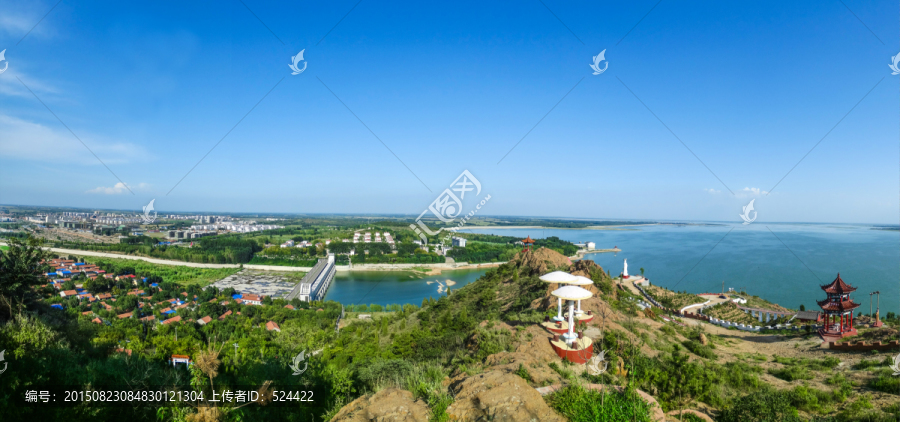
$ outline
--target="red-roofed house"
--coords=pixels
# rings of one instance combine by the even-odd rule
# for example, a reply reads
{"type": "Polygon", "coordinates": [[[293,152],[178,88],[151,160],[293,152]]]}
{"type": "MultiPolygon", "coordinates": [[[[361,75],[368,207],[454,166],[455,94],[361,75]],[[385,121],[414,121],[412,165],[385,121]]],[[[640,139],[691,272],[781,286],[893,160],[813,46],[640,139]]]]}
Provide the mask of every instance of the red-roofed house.
{"type": "Polygon", "coordinates": [[[155,320],[155,316],[153,315],[151,315],[146,317],[140,318],[143,321],[150,321],[155,320]]]}
{"type": "Polygon", "coordinates": [[[252,294],[245,294],[243,295],[242,295],[240,300],[247,303],[249,305],[261,305],[263,297],[258,295],[252,294]]]}
{"type": "Polygon", "coordinates": [[[132,350],[130,349],[117,348],[115,351],[118,353],[124,353],[131,357],[132,354],[132,350]]]}
{"type": "Polygon", "coordinates": [[[101,320],[98,318],[94,318],[91,322],[99,324],[102,324],[102,320],[101,320]]]}
{"type": "Polygon", "coordinates": [[[205,325],[212,321],[210,316],[207,316],[202,318],[197,321],[199,325],[205,325]]]}
{"type": "Polygon", "coordinates": [[[219,320],[223,320],[228,316],[232,314],[232,312],[233,311],[229,310],[223,314],[219,317],[218,318],[219,320]]]}
{"type": "Polygon", "coordinates": [[[276,331],[280,332],[281,331],[280,328],[277,323],[273,321],[270,321],[266,323],[266,329],[269,331],[276,331]]]}
{"type": "Polygon", "coordinates": [[[283,307],[290,310],[295,310],[295,308],[291,305],[290,304],[283,307]]]}
{"type": "Polygon", "coordinates": [[[175,322],[178,322],[182,320],[181,316],[175,316],[175,317],[167,319],[162,322],[162,324],[167,324],[175,322]]]}
{"type": "Polygon", "coordinates": [[[81,313],[83,314],[81,315],[88,315],[92,314],[92,311],[86,311],[81,313]]]}
{"type": "Polygon", "coordinates": [[[118,318],[121,319],[128,318],[132,317],[133,313],[131,312],[127,313],[125,313],[117,315],[118,318]]]}
{"type": "Polygon", "coordinates": [[[79,293],[75,290],[66,290],[68,291],[64,291],[60,292],[60,296],[62,297],[77,296],[78,294],[79,293]]]}

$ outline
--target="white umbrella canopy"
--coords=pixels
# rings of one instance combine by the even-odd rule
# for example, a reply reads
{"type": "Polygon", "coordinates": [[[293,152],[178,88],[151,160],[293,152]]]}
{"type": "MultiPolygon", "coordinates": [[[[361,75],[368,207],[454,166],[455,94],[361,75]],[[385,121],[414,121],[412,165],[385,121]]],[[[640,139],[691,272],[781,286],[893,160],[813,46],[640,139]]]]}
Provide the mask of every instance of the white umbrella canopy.
{"type": "Polygon", "coordinates": [[[570,284],[576,281],[577,277],[568,273],[561,271],[555,271],[539,277],[540,280],[550,283],[559,283],[570,284]]]}
{"type": "Polygon", "coordinates": [[[553,291],[551,294],[562,299],[569,300],[584,300],[589,298],[593,296],[591,292],[583,288],[573,285],[569,285],[553,291]]]}
{"type": "Polygon", "coordinates": [[[583,276],[575,276],[576,280],[571,282],[566,282],[563,284],[574,285],[593,285],[594,283],[591,279],[583,276]]]}

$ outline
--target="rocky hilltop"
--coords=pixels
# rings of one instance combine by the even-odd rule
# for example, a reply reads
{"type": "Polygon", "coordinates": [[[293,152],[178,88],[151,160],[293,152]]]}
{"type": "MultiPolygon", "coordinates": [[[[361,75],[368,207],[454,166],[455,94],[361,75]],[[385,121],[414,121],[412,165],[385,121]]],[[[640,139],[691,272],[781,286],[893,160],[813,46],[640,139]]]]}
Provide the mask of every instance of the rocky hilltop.
{"type": "MultiPolygon", "coordinates": [[[[427,300],[419,310],[383,321],[378,332],[378,349],[358,353],[351,364],[363,394],[332,413],[333,421],[556,421],[581,420],[662,421],[692,420],[749,421],[896,421],[900,415],[900,377],[891,377],[889,357],[865,353],[828,350],[814,334],[802,332],[756,333],[732,330],[638,306],[641,293],[633,286],[618,283],[593,261],[572,261],[557,252],[541,248],[522,252],[478,280],[437,300],[427,300]],[[537,277],[558,269],[593,279],[594,285],[585,287],[595,295],[582,303],[582,309],[596,315],[582,333],[594,340],[594,355],[604,351],[606,372],[593,376],[586,366],[561,361],[549,344],[552,334],[540,326],[545,317],[556,314],[556,298],[549,293],[560,286],[542,282],[537,277]]],[[[364,337],[375,322],[351,322],[341,332],[352,330],[364,337]]],[[[897,336],[894,329],[886,326],[879,334],[897,336]]],[[[673,296],[674,292],[653,288],[662,295],[673,296]]]]}

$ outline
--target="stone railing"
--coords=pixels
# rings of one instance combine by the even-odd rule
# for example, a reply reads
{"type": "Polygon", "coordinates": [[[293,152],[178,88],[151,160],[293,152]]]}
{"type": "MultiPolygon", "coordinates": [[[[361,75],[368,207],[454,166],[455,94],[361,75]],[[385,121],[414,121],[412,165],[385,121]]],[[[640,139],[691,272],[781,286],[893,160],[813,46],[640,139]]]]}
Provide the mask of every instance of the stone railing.
{"type": "MultiPolygon", "coordinates": [[[[720,326],[724,328],[733,328],[744,331],[757,332],[769,330],[781,330],[800,331],[805,328],[788,324],[783,325],[781,324],[777,324],[773,326],[757,326],[746,324],[740,324],[711,317],[707,320],[712,324],[720,326]]],[[[810,328],[811,332],[823,326],[815,325],[810,328]]]]}
{"type": "Polygon", "coordinates": [[[877,350],[881,351],[894,349],[900,346],[900,341],[894,340],[886,344],[879,341],[871,343],[868,343],[864,341],[860,342],[847,342],[841,343],[829,342],[829,349],[835,350],[858,351],[866,351],[877,350]]]}

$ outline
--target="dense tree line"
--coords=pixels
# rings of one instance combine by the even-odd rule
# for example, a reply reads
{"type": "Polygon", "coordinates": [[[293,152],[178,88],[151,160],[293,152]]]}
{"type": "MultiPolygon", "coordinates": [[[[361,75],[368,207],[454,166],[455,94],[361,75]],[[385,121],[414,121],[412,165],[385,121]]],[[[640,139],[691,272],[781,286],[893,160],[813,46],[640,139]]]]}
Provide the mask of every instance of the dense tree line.
{"type": "Polygon", "coordinates": [[[117,244],[101,244],[81,242],[54,242],[54,246],[59,247],[94,251],[117,252],[157,258],[199,263],[239,264],[249,262],[255,253],[263,250],[255,240],[242,238],[238,235],[220,235],[201,238],[194,243],[192,247],[165,245],[149,245],[144,243],[138,244],[121,243],[117,244]]]}

